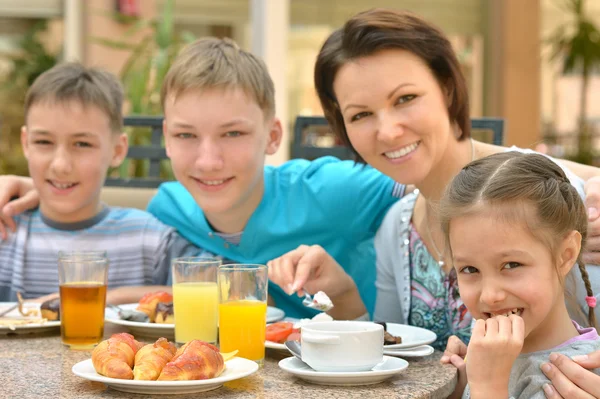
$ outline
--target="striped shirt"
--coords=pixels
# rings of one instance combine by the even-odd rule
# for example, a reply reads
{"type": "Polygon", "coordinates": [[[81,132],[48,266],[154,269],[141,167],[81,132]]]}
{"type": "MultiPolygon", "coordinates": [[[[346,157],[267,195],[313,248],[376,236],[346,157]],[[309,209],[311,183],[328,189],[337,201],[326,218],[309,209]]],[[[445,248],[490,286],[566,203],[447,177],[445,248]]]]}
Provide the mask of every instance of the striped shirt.
{"type": "Polygon", "coordinates": [[[162,223],[145,211],[125,208],[104,208],[100,213],[91,219],[75,223],[58,223],[47,219],[38,210],[28,211],[16,217],[17,231],[9,236],[7,240],[0,241],[0,301],[16,301],[16,292],[21,292],[26,299],[58,292],[58,272],[57,264],[59,251],[106,251],[109,260],[108,289],[121,286],[164,285],[170,281],[170,263],[172,258],[182,256],[194,256],[204,252],[178,235],[174,229],[162,223]]]}

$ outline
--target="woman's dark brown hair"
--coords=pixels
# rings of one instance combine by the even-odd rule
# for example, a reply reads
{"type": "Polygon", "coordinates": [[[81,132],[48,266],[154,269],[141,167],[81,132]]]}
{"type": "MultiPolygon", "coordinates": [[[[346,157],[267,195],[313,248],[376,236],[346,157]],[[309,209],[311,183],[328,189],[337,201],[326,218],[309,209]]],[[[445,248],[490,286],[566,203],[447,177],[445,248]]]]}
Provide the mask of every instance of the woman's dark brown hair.
{"type": "Polygon", "coordinates": [[[382,50],[396,49],[409,51],[422,59],[428,66],[437,79],[441,87],[449,96],[448,114],[450,121],[456,124],[460,131],[459,140],[470,137],[470,121],[467,86],[458,61],[450,42],[441,30],[411,12],[386,9],[373,9],[358,14],[348,20],[342,28],[332,33],[321,48],[317,58],[314,74],[315,86],[325,115],[334,132],[345,144],[351,148],[359,162],[364,162],[350,142],[333,88],[334,81],[337,73],[342,66],[357,59],[370,56],[382,50]]]}
{"type": "MultiPolygon", "coordinates": [[[[489,209],[495,209],[502,216],[516,222],[525,222],[533,235],[549,247],[554,256],[559,244],[569,233],[575,230],[582,235],[581,249],[585,247],[588,221],[585,206],[577,191],[569,181],[563,170],[554,162],[541,154],[526,154],[518,152],[502,152],[472,162],[464,167],[447,188],[440,204],[440,218],[447,242],[449,242],[450,223],[452,219],[474,212],[483,211],[489,213],[489,209]],[[535,213],[526,210],[533,209],[535,213]]],[[[588,297],[594,297],[585,265],[579,252],[577,262],[588,297]]],[[[594,308],[589,307],[588,317],[590,326],[596,326],[594,308]]]]}

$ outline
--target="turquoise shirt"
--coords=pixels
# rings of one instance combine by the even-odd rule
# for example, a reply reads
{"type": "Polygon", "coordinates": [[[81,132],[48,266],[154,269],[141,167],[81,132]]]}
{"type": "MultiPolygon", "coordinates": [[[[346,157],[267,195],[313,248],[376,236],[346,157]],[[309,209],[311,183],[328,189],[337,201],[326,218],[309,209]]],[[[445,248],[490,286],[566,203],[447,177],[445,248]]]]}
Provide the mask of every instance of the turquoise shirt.
{"type": "MultiPolygon", "coordinates": [[[[163,222],[178,229],[181,235],[206,250],[236,262],[264,264],[302,245],[321,245],[346,270],[356,283],[369,312],[373,312],[375,299],[375,255],[373,242],[374,236],[386,212],[401,194],[398,186],[391,179],[372,168],[349,161],[341,161],[333,157],[325,157],[314,161],[295,159],[277,167],[266,166],[264,172],[265,191],[262,200],[248,222],[238,245],[233,245],[218,237],[207,222],[202,211],[187,190],[178,182],[161,184],[157,194],[150,203],[148,210],[163,222]]],[[[301,299],[295,295],[289,296],[274,284],[270,284],[269,292],[275,301],[276,306],[284,310],[289,317],[311,317],[315,312],[301,305],[301,299]]]]}

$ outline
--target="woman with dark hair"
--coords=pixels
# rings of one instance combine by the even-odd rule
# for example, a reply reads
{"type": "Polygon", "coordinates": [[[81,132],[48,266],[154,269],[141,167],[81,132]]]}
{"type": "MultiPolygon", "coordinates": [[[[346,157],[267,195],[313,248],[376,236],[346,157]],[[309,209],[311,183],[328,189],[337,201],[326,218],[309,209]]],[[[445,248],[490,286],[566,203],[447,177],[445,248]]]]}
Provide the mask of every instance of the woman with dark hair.
{"type": "MultiPolygon", "coordinates": [[[[326,40],[318,56],[315,68],[315,85],[327,119],[335,133],[353,150],[359,162],[367,163],[400,183],[416,185],[416,192],[402,199],[390,209],[377,235],[377,297],[374,319],[415,325],[435,331],[439,339],[433,344],[439,349],[444,349],[449,338],[454,335],[461,339],[453,342],[469,342],[472,319],[460,298],[452,261],[445,250],[445,244],[435,207],[449,181],[469,162],[508,149],[472,140],[471,136],[467,86],[451,44],[441,30],[410,12],[375,9],[355,15],[326,40]]],[[[357,306],[344,300],[357,297],[346,293],[354,289],[344,276],[343,269],[319,247],[303,246],[270,263],[270,278],[289,292],[335,292],[334,305],[354,310],[347,317],[355,319],[357,306]]],[[[562,161],[562,166],[566,165],[581,176],[597,174],[597,169],[562,161]]],[[[567,174],[583,197],[583,182],[567,170],[567,174]]],[[[573,314],[582,314],[580,306],[571,306],[573,314]]],[[[581,292],[581,303],[587,308],[585,291],[581,292]]],[[[573,316],[584,324],[585,318],[573,316]]]]}

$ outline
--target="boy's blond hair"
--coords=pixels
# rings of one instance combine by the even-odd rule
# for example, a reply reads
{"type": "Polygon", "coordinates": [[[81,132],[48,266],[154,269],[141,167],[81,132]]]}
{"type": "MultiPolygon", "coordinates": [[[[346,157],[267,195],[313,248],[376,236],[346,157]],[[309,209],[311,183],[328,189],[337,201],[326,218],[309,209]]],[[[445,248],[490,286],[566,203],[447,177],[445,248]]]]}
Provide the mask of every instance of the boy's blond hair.
{"type": "Polygon", "coordinates": [[[62,103],[67,103],[71,101],[80,102],[84,107],[94,106],[100,109],[108,116],[111,130],[115,133],[121,133],[123,129],[123,122],[122,109],[124,93],[123,88],[118,78],[111,73],[97,68],[88,68],[78,63],[64,63],[55,66],[39,76],[30,87],[26,95],[24,108],[26,120],[31,107],[39,102],[62,103]]]}
{"type": "Polygon", "coordinates": [[[184,48],[182,52],[176,58],[165,77],[161,92],[161,102],[164,110],[166,99],[171,96],[175,98],[190,90],[202,90],[214,88],[241,88],[249,96],[254,99],[267,118],[275,115],[274,85],[264,62],[252,54],[243,50],[232,40],[209,37],[200,39],[184,48]]]}

